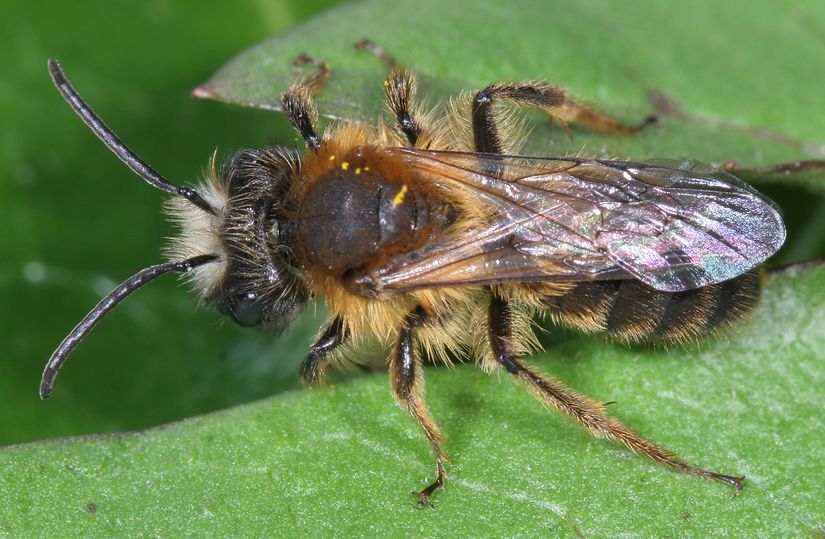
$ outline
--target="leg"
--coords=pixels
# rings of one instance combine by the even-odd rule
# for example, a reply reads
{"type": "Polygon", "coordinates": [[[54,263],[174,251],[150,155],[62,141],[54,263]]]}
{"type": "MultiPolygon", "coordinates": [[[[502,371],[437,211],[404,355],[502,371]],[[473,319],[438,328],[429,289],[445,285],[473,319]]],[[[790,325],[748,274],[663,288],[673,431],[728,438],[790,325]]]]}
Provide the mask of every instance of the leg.
{"type": "Polygon", "coordinates": [[[386,63],[391,69],[390,75],[385,84],[385,95],[388,108],[396,120],[396,125],[399,130],[413,147],[426,147],[431,138],[432,130],[424,126],[428,122],[415,112],[414,100],[417,87],[416,77],[409,70],[399,67],[395,59],[379,46],[367,39],[362,39],[355,44],[355,48],[367,50],[386,63]]]}
{"type": "Polygon", "coordinates": [[[426,314],[423,308],[419,306],[407,314],[399,334],[398,342],[391,361],[390,371],[391,383],[395,397],[411,414],[422,428],[426,437],[430,443],[436,460],[436,480],[423,490],[417,493],[420,507],[425,503],[432,505],[430,498],[435,490],[443,487],[446,474],[444,464],[446,458],[440,446],[443,436],[430,415],[423,398],[423,376],[421,362],[414,349],[413,331],[426,320],[426,314]]]}
{"type": "Polygon", "coordinates": [[[489,309],[489,338],[495,362],[522,381],[536,398],[546,406],[570,416],[596,437],[612,439],[621,443],[633,451],[645,455],[655,461],[689,474],[716,480],[726,483],[734,487],[737,493],[741,490],[744,478],[725,475],[695,467],[634,433],[616,418],[610,417],[606,414],[604,405],[574,391],[558,381],[521,362],[513,356],[511,342],[510,308],[506,299],[493,294],[489,309]]]}
{"type": "Polygon", "coordinates": [[[297,67],[307,65],[313,66],[315,70],[304,77],[300,80],[300,84],[309,89],[312,96],[319,92],[329,75],[329,65],[305,53],[300,53],[293,61],[293,65],[297,67]]]}
{"type": "Polygon", "coordinates": [[[395,58],[384,49],[367,38],[363,38],[355,43],[354,46],[357,50],[367,50],[387,64],[390,69],[395,68],[398,64],[395,58]]]}
{"type": "Polygon", "coordinates": [[[412,73],[405,69],[393,69],[385,86],[385,91],[387,106],[396,119],[396,124],[398,128],[414,148],[422,138],[423,126],[411,113],[411,104],[414,98],[416,90],[416,81],[412,73]]]}
{"type": "Polygon", "coordinates": [[[655,117],[648,117],[637,125],[627,125],[587,107],[568,97],[563,88],[543,82],[528,82],[524,83],[499,83],[491,85],[475,94],[472,105],[472,121],[476,151],[488,153],[503,153],[493,106],[494,99],[504,99],[517,104],[535,107],[547,113],[550,117],[565,125],[569,122],[578,124],[590,130],[610,134],[634,134],[655,121],[655,117]]]}
{"type": "Polygon", "coordinates": [[[820,170],[825,169],[825,160],[802,160],[794,162],[777,164],[758,167],[746,168],[738,167],[738,161],[731,161],[724,163],[721,167],[723,170],[731,172],[745,178],[753,176],[765,176],[775,174],[785,175],[791,173],[802,172],[819,169],[820,170]]]}
{"type": "Polygon", "coordinates": [[[320,145],[320,138],[316,135],[313,125],[317,119],[317,112],[311,97],[319,91],[328,76],[329,69],[327,64],[302,53],[293,61],[294,65],[311,64],[316,68],[314,72],[298,81],[282,94],[280,99],[281,107],[288,120],[310,149],[316,150],[320,145]]]}
{"type": "Polygon", "coordinates": [[[308,354],[301,364],[300,369],[300,377],[302,382],[307,385],[315,385],[321,383],[323,379],[325,371],[330,366],[330,354],[342,344],[347,341],[349,337],[349,333],[344,326],[342,318],[336,317],[317,339],[310,349],[308,354]]]}

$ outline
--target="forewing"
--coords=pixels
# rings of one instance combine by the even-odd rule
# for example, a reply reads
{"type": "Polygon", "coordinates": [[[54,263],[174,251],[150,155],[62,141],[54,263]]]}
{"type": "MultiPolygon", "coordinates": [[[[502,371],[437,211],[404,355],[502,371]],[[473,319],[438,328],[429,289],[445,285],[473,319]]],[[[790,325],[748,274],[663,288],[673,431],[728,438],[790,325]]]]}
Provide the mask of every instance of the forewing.
{"type": "Polygon", "coordinates": [[[490,207],[490,221],[458,238],[446,238],[394,259],[370,276],[376,290],[396,290],[457,285],[542,281],[574,281],[633,277],[661,291],[686,290],[728,280],[760,264],[782,246],[786,233],[779,210],[771,201],[730,174],[693,161],[641,163],[573,158],[534,158],[393,148],[410,168],[436,182],[458,182],[490,207]]]}

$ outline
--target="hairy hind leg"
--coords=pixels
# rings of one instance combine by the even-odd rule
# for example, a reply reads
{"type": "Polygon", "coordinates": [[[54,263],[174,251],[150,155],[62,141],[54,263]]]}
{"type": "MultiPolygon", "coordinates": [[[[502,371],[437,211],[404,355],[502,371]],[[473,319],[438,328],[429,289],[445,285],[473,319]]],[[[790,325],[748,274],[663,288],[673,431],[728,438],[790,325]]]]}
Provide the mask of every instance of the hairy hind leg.
{"type": "Polygon", "coordinates": [[[568,96],[565,88],[540,81],[516,83],[496,83],[488,86],[475,94],[472,104],[472,122],[476,151],[488,153],[502,153],[503,148],[498,129],[498,123],[494,107],[495,100],[505,100],[516,104],[530,106],[543,111],[552,119],[565,126],[569,123],[577,124],[589,130],[609,134],[628,135],[637,133],[657,120],[655,116],[649,116],[639,123],[634,125],[626,124],[586,106],[568,96]]]}
{"type": "Polygon", "coordinates": [[[569,416],[596,437],[609,438],[621,443],[633,451],[644,455],[655,461],[685,473],[723,482],[734,487],[737,493],[742,489],[744,478],[717,473],[694,466],[680,459],[673,454],[636,434],[617,419],[606,414],[605,405],[580,394],[556,380],[514,357],[512,344],[511,311],[507,300],[493,293],[488,311],[489,327],[489,339],[492,349],[495,366],[502,367],[525,384],[530,392],[545,406],[569,416]]]}

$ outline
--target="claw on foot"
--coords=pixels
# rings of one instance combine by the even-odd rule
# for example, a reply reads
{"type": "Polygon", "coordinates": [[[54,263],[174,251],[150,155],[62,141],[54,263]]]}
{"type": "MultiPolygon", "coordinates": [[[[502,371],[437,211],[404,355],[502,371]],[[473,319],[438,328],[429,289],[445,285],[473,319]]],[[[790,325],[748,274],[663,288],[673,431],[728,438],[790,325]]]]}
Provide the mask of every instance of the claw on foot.
{"type": "Polygon", "coordinates": [[[414,491],[412,493],[413,495],[418,497],[418,508],[423,508],[425,504],[434,509],[435,506],[431,498],[435,490],[443,487],[443,478],[439,477],[436,481],[423,490],[418,492],[414,491]]]}
{"type": "Polygon", "coordinates": [[[683,472],[693,475],[721,482],[731,486],[734,488],[734,496],[738,495],[743,489],[745,476],[735,476],[723,474],[703,469],[688,466],[680,468],[683,472]]]}
{"type": "Polygon", "coordinates": [[[441,486],[438,482],[432,484],[423,490],[418,492],[414,491],[412,493],[413,495],[418,497],[418,508],[424,508],[425,504],[430,506],[431,508],[436,509],[431,497],[434,491],[441,486]]]}
{"type": "Polygon", "coordinates": [[[435,509],[435,506],[429,494],[424,491],[418,492],[414,491],[410,493],[414,496],[418,497],[417,504],[418,508],[424,508],[425,504],[430,506],[431,508],[435,509]]]}
{"type": "Polygon", "coordinates": [[[732,486],[735,489],[734,496],[738,495],[743,489],[745,476],[732,476],[714,473],[711,477],[717,480],[725,483],[732,486]]]}

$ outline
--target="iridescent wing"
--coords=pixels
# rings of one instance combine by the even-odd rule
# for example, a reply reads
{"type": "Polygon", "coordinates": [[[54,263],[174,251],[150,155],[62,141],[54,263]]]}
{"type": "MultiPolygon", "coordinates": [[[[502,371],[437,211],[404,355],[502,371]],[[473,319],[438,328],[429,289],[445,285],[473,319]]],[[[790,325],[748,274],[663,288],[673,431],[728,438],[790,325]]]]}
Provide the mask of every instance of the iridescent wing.
{"type": "Polygon", "coordinates": [[[779,209],[774,203],[730,174],[693,161],[641,163],[579,158],[539,158],[395,148],[388,150],[404,160],[410,168],[436,182],[457,182],[474,193],[492,211],[489,222],[459,237],[447,237],[392,260],[366,277],[364,284],[375,293],[433,287],[543,281],[572,281],[634,278],[664,292],[692,289],[728,280],[760,264],[782,246],[786,233],[779,209]]]}

